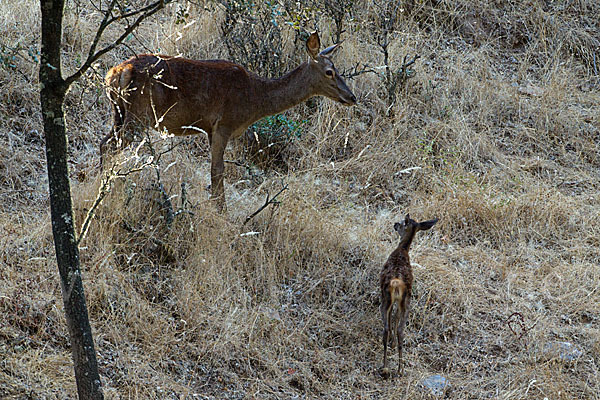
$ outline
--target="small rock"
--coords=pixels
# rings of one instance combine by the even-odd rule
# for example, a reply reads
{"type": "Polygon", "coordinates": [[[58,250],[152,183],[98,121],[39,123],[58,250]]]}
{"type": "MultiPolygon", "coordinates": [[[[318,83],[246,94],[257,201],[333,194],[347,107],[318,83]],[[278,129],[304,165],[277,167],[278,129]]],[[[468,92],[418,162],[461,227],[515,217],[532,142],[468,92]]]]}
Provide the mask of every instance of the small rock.
{"type": "Polygon", "coordinates": [[[579,358],[583,355],[583,352],[573,344],[569,342],[553,342],[547,343],[544,347],[544,353],[551,357],[555,358],[559,358],[564,361],[573,361],[579,358]]]}
{"type": "Polygon", "coordinates": [[[268,307],[260,306],[259,309],[263,314],[264,315],[272,319],[272,320],[276,320],[280,322],[282,322],[281,316],[277,310],[268,307]]]}
{"type": "Polygon", "coordinates": [[[449,385],[448,380],[444,377],[440,375],[433,375],[424,379],[421,383],[423,387],[429,390],[432,395],[436,396],[443,396],[445,392],[449,385]]]}

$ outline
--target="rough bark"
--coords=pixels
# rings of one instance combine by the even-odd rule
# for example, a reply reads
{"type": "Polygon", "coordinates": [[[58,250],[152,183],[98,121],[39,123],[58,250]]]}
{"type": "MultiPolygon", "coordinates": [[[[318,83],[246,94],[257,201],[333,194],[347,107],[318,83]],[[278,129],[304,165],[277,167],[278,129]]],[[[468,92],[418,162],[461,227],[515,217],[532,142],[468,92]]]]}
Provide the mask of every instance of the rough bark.
{"type": "Polygon", "coordinates": [[[64,307],[71,343],[72,355],[79,399],[103,399],[101,385],[80,270],[79,251],[75,235],[71,196],[67,162],[67,140],[63,110],[63,103],[68,86],[61,75],[60,54],[64,0],[40,0],[42,15],[42,39],[41,62],[39,76],[41,89],[40,94],[46,148],[52,227],[57,262],[60,276],[64,307]]]}

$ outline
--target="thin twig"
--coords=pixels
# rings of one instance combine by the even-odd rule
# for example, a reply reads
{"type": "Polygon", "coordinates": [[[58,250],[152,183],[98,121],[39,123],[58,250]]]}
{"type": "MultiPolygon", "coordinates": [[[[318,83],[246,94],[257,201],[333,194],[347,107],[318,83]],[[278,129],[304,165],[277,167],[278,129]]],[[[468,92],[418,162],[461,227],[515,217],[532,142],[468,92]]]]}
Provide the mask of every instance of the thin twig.
{"type": "Polygon", "coordinates": [[[174,217],[176,217],[181,214],[183,213],[187,213],[193,216],[195,214],[194,213],[190,211],[185,209],[186,204],[188,203],[187,196],[187,183],[182,181],[181,186],[181,197],[180,195],[181,200],[179,209],[174,213],[174,217]]]}
{"type": "Polygon", "coordinates": [[[241,225],[243,226],[247,223],[266,208],[271,204],[278,204],[280,203],[276,200],[279,195],[288,188],[288,185],[282,182],[282,187],[280,191],[275,194],[271,199],[268,192],[266,198],[266,199],[264,204],[253,213],[247,217],[243,224],[241,225]]]}
{"type": "Polygon", "coordinates": [[[246,164],[240,161],[236,160],[224,160],[223,159],[224,163],[229,163],[237,166],[244,167],[247,169],[250,168],[246,164]]]}
{"type": "Polygon", "coordinates": [[[512,333],[520,339],[529,331],[534,328],[537,322],[528,328],[526,327],[525,322],[523,315],[519,312],[513,312],[506,320],[504,323],[508,326],[512,333]],[[513,324],[518,325],[521,331],[519,335],[513,328],[513,324]]]}

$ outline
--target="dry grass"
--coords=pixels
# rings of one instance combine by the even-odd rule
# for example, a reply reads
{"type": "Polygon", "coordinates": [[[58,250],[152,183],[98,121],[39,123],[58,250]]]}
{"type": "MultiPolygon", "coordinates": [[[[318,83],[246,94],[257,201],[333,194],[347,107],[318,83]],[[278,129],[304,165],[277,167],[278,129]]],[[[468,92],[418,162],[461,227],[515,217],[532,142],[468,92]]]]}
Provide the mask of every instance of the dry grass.
{"type": "MultiPolygon", "coordinates": [[[[600,196],[600,126],[598,2],[512,2],[510,6],[474,0],[408,2],[391,48],[392,65],[399,65],[405,54],[421,53],[416,72],[387,116],[386,93],[378,76],[365,73],[350,83],[360,103],[347,109],[321,98],[287,112],[289,119],[306,121],[301,138],[288,150],[288,172],[268,170],[251,173],[233,164],[226,164],[227,215],[218,215],[208,202],[209,163],[205,138],[186,138],[161,161],[161,179],[170,195],[179,195],[182,182],[188,184],[186,210],[167,228],[153,171],[149,169],[117,181],[97,213],[81,249],[84,281],[106,398],[186,398],[428,398],[420,383],[427,375],[442,374],[451,381],[446,398],[500,398],[599,399],[600,305],[600,196]],[[378,277],[381,266],[397,241],[391,225],[408,211],[417,218],[441,218],[436,228],[416,240],[412,253],[415,270],[414,298],[406,335],[404,376],[387,382],[378,376],[381,359],[378,277]],[[583,355],[572,363],[549,356],[544,348],[557,341],[574,343],[583,355]],[[243,227],[244,219],[280,187],[281,178],[288,184],[278,208],[269,208],[243,227]],[[523,319],[524,326],[506,320],[516,311],[523,319]]],[[[0,65],[0,264],[0,398],[74,398],[75,388],[51,234],[35,64],[21,50],[14,66],[0,65]]],[[[111,119],[101,85],[102,73],[131,53],[123,48],[107,56],[72,89],[66,104],[71,155],[72,186],[76,217],[81,223],[100,186],[97,146],[111,119]]],[[[128,45],[136,51],[157,51],[199,58],[228,56],[218,34],[222,12],[213,7],[190,9],[191,26],[175,25],[176,6],[144,25],[128,45]]],[[[0,2],[3,53],[17,47],[37,49],[38,3],[0,2]]],[[[382,58],[370,29],[357,30],[372,21],[370,2],[359,2],[336,65],[342,69],[358,62],[379,65],[382,58]]],[[[81,60],[98,19],[97,15],[71,2],[65,23],[65,68],[73,68],[81,60]]],[[[240,159],[243,153],[240,141],[233,143],[225,158],[240,159]]],[[[304,56],[288,35],[289,60],[304,56]]],[[[326,39],[329,26],[323,18],[320,27],[326,39]]]]}

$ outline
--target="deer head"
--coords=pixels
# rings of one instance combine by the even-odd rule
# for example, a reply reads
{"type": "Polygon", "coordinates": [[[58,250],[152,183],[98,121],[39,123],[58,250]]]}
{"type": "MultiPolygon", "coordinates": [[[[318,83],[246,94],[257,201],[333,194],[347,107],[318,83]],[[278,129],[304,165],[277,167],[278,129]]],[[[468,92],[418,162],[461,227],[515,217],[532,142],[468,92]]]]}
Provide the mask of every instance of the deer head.
{"type": "Polygon", "coordinates": [[[356,98],[338,72],[331,58],[340,47],[341,43],[333,45],[319,52],[320,46],[320,40],[318,35],[315,31],[309,37],[306,43],[307,50],[310,57],[310,67],[313,71],[313,75],[318,77],[314,85],[319,88],[318,94],[322,95],[348,106],[356,104],[356,98]]]}
{"type": "Polygon", "coordinates": [[[413,237],[419,231],[429,230],[431,228],[438,222],[437,218],[435,219],[421,222],[417,222],[410,218],[409,214],[406,214],[404,221],[395,223],[394,228],[400,236],[402,241],[413,237]]]}

